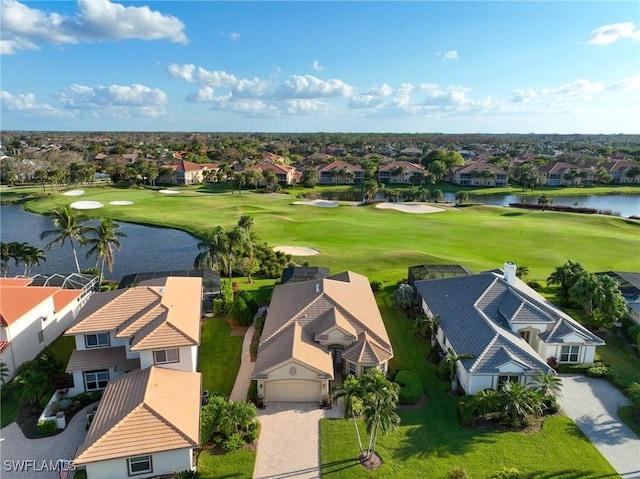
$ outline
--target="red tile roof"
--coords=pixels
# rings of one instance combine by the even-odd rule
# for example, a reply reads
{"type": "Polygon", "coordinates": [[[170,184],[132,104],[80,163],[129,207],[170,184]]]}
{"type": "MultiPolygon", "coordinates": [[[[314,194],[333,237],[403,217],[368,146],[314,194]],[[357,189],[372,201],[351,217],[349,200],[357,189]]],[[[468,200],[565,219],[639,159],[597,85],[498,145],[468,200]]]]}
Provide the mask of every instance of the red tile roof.
{"type": "Polygon", "coordinates": [[[54,303],[54,311],[59,312],[72,302],[78,299],[82,294],[82,290],[68,289],[61,289],[55,293],[53,297],[54,303]]]}
{"type": "Polygon", "coordinates": [[[7,326],[12,324],[40,304],[55,294],[60,289],[55,287],[17,287],[13,286],[5,287],[3,286],[0,290],[0,324],[7,326]]]}
{"type": "Polygon", "coordinates": [[[334,162],[324,165],[318,168],[318,172],[326,172],[335,170],[343,168],[347,170],[355,172],[359,172],[364,171],[360,166],[355,165],[342,161],[334,161],[334,162]]]}
{"type": "Polygon", "coordinates": [[[15,286],[26,286],[32,282],[32,278],[14,278],[0,277],[0,287],[15,286]]]}

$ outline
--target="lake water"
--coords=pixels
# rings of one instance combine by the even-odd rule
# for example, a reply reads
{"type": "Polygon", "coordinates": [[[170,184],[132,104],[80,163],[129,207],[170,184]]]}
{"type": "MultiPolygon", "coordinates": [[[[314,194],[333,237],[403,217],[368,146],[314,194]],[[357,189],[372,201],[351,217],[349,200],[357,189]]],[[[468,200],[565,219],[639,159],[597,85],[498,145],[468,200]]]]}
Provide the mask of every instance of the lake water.
{"type": "MultiPolygon", "coordinates": [[[[617,212],[623,217],[627,217],[640,214],[640,195],[592,195],[562,196],[548,195],[554,199],[554,204],[558,205],[575,206],[575,202],[581,207],[595,208],[601,211],[607,210],[617,212]]],[[[507,206],[511,203],[520,202],[523,197],[518,195],[469,195],[469,201],[496,206],[507,206]]],[[[327,200],[346,201],[362,201],[362,194],[358,191],[348,190],[344,191],[326,191],[314,196],[327,200]]],[[[444,193],[444,199],[451,202],[455,201],[455,193],[444,193]]],[[[383,190],[375,196],[374,200],[386,200],[383,190]]],[[[537,196],[527,196],[529,202],[537,202],[537,196]]]]}
{"type": "MultiPolygon", "coordinates": [[[[186,233],[178,230],[151,227],[120,222],[120,230],[128,235],[120,240],[122,247],[114,252],[115,262],[113,272],[109,272],[105,266],[105,276],[110,279],[119,280],[125,275],[143,271],[165,271],[191,268],[198,251],[197,246],[198,240],[186,233]]],[[[48,217],[26,212],[20,206],[9,205],[0,207],[0,241],[7,243],[12,241],[25,242],[43,249],[53,237],[41,241],[39,236],[42,231],[55,229],[52,220],[48,217]]],[[[64,247],[55,244],[49,251],[45,251],[46,262],[32,268],[31,274],[71,273],[76,271],[70,245],[66,242],[64,247]]],[[[95,259],[85,259],[87,248],[77,248],[81,268],[91,267],[95,266],[95,259]]],[[[22,274],[24,266],[17,267],[11,262],[9,269],[9,275],[22,274]]]]}

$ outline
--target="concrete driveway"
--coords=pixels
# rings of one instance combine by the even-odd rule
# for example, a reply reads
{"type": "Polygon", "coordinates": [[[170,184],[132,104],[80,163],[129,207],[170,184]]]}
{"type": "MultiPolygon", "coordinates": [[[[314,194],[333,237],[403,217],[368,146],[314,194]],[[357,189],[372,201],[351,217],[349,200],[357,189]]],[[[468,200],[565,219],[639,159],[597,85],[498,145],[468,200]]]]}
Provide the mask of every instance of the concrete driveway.
{"type": "Polygon", "coordinates": [[[337,418],[343,417],[341,409],[334,404],[333,409],[327,410],[320,409],[316,403],[271,403],[264,409],[259,411],[259,420],[261,424],[261,431],[257,449],[257,455],[253,479],[281,479],[285,478],[308,479],[315,479],[320,477],[320,449],[319,420],[324,417],[337,418]]]}
{"type": "Polygon", "coordinates": [[[617,409],[621,406],[630,404],[629,400],[606,379],[592,378],[581,375],[560,375],[563,383],[561,402],[562,407],[566,414],[573,419],[583,432],[624,479],[640,479],[640,438],[625,425],[618,420],[617,409]]]}
{"type": "Polygon", "coordinates": [[[59,459],[72,460],[78,447],[83,443],[86,436],[86,410],[96,406],[92,404],[80,411],[71,419],[62,433],[50,437],[35,439],[26,439],[18,425],[14,422],[0,430],[0,451],[2,463],[0,476],[4,479],[52,479],[58,477],[57,473],[49,468],[50,460],[54,463],[59,459]],[[22,466],[22,471],[15,470],[22,466]]]}

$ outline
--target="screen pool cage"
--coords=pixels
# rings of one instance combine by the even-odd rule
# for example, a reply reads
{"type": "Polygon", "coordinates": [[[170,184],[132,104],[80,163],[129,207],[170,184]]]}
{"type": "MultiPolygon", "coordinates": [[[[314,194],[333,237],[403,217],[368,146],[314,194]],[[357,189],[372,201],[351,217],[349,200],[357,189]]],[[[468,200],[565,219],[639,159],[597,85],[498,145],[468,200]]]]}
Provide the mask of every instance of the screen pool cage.
{"type": "Polygon", "coordinates": [[[416,281],[423,280],[438,279],[443,278],[461,276],[465,276],[473,274],[472,272],[463,266],[459,265],[447,265],[425,264],[408,267],[408,282],[412,287],[416,281]]]}

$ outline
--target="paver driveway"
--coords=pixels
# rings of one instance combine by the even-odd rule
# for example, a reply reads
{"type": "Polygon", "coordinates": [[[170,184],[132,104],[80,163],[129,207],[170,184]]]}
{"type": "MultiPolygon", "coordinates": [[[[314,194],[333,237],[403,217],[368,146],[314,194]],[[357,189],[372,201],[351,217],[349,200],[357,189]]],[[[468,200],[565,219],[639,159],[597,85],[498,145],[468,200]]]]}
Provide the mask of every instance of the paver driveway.
{"type": "Polygon", "coordinates": [[[573,419],[583,432],[624,479],[640,479],[640,438],[625,425],[618,420],[617,409],[621,406],[629,404],[629,400],[607,380],[587,377],[580,375],[560,375],[563,383],[561,402],[562,407],[566,414],[573,419]]]}
{"type": "Polygon", "coordinates": [[[261,431],[257,451],[257,455],[253,479],[280,479],[284,478],[313,479],[320,477],[320,443],[319,420],[324,417],[338,418],[342,417],[342,411],[334,405],[334,409],[326,410],[320,409],[316,403],[271,403],[264,409],[259,411],[259,418],[261,425],[261,431]]]}
{"type": "Polygon", "coordinates": [[[86,410],[95,407],[93,403],[74,415],[63,432],[55,436],[36,439],[26,439],[18,425],[14,422],[0,430],[0,451],[2,462],[0,476],[4,479],[51,479],[59,477],[56,472],[47,470],[49,461],[55,462],[59,459],[70,460],[74,458],[77,448],[83,443],[86,436],[86,410]],[[14,461],[32,461],[27,469],[21,472],[13,470],[14,461]],[[47,466],[42,467],[43,461],[47,462],[47,466]]]}

